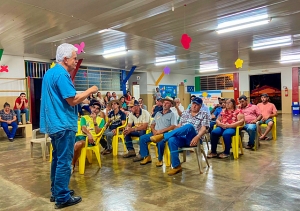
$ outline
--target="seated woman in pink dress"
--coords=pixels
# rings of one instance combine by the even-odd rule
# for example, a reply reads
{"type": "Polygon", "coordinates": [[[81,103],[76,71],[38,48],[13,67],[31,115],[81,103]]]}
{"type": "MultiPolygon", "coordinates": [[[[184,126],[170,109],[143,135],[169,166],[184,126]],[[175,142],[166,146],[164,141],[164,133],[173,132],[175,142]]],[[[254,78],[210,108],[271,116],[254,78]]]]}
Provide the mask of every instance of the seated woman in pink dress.
{"type": "Polygon", "coordinates": [[[241,110],[236,108],[236,103],[234,99],[230,99],[226,100],[226,108],[222,110],[216,122],[217,127],[211,132],[211,153],[206,157],[211,158],[217,157],[222,158],[226,158],[230,156],[231,140],[232,136],[234,136],[236,131],[236,127],[241,126],[244,124],[244,116],[241,110]],[[223,136],[224,144],[225,144],[225,148],[224,152],[219,155],[217,153],[217,146],[219,139],[222,135],[223,136]]]}

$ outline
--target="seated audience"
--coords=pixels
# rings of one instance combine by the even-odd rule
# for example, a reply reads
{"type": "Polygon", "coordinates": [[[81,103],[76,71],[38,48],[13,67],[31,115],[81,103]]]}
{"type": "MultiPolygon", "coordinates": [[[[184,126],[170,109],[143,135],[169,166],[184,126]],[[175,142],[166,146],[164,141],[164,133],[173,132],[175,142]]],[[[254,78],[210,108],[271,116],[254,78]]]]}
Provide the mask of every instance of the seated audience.
{"type": "Polygon", "coordinates": [[[109,92],[107,92],[104,98],[105,104],[109,103],[111,97],[111,93],[109,92]]]}
{"type": "Polygon", "coordinates": [[[261,103],[257,104],[257,106],[261,112],[262,116],[262,118],[259,123],[260,124],[267,124],[267,127],[264,133],[262,134],[260,126],[258,129],[258,132],[260,136],[259,139],[262,140],[268,140],[270,139],[267,135],[272,129],[274,122],[273,117],[276,117],[277,115],[277,110],[274,104],[269,102],[269,98],[268,94],[262,94],[261,97],[261,103]]]}
{"type": "Polygon", "coordinates": [[[135,150],[132,143],[132,138],[130,137],[139,137],[145,134],[149,124],[150,120],[150,116],[149,112],[139,107],[140,105],[138,101],[134,101],[127,105],[132,108],[131,109],[131,113],[129,113],[128,119],[128,123],[126,128],[123,132],[125,136],[125,143],[128,151],[129,152],[122,157],[124,158],[128,158],[137,156],[136,155],[135,150]]]}
{"type": "Polygon", "coordinates": [[[192,104],[192,102],[196,96],[194,95],[192,95],[191,98],[191,103],[188,105],[187,110],[189,110],[192,104]]]}
{"type": "Polygon", "coordinates": [[[160,98],[156,100],[156,105],[153,106],[152,110],[151,117],[154,117],[158,111],[162,111],[163,110],[162,101],[161,103],[161,98],[160,98]]]}
{"type": "Polygon", "coordinates": [[[151,141],[156,142],[159,144],[163,141],[168,141],[169,148],[171,153],[171,157],[172,169],[168,173],[170,176],[178,173],[182,171],[179,158],[179,154],[178,149],[182,147],[195,146],[197,145],[199,141],[206,132],[206,128],[210,126],[209,125],[210,118],[207,112],[201,110],[202,103],[202,99],[198,97],[195,97],[192,102],[192,105],[190,109],[183,112],[179,125],[172,131],[164,134],[157,135],[150,137],[151,141]]]}
{"type": "Polygon", "coordinates": [[[125,101],[128,105],[130,103],[132,99],[131,92],[129,91],[128,90],[125,96],[125,101]]]}
{"type": "Polygon", "coordinates": [[[112,96],[110,97],[110,101],[114,100],[118,100],[118,97],[115,92],[112,92],[112,96]]]}
{"type": "Polygon", "coordinates": [[[101,107],[102,108],[106,107],[105,106],[104,98],[102,97],[101,92],[98,92],[97,95],[96,100],[100,103],[101,107]]]}
{"type": "Polygon", "coordinates": [[[120,99],[121,107],[122,109],[127,110],[127,105],[125,101],[125,97],[123,95],[120,99]]]}
{"type": "Polygon", "coordinates": [[[225,110],[225,102],[226,102],[224,98],[220,98],[220,101],[219,102],[221,106],[215,108],[214,110],[215,111],[211,113],[211,118],[209,132],[210,134],[211,132],[212,131],[215,124],[216,124],[216,120],[222,111],[224,108],[225,110]]]}
{"type": "Polygon", "coordinates": [[[104,155],[112,153],[112,140],[114,135],[116,135],[116,128],[125,124],[126,118],[126,117],[125,113],[120,110],[120,101],[116,100],[112,101],[110,101],[110,106],[111,106],[113,110],[108,114],[108,121],[105,126],[107,128],[104,133],[104,135],[106,136],[107,144],[107,148],[101,153],[104,155]]]}
{"type": "Polygon", "coordinates": [[[175,98],[174,100],[175,106],[171,107],[171,111],[175,114],[175,116],[178,123],[181,116],[183,111],[184,111],[184,107],[182,106],[180,102],[180,98],[175,98]]]}
{"type": "Polygon", "coordinates": [[[247,147],[246,145],[246,149],[252,149],[254,146],[255,139],[256,133],[256,122],[260,120],[261,120],[262,116],[260,111],[256,105],[251,105],[253,104],[248,103],[247,97],[244,95],[243,95],[239,97],[240,107],[245,118],[245,125],[242,129],[246,130],[249,136],[249,141],[247,147]]]}
{"type": "Polygon", "coordinates": [[[162,98],[159,87],[158,86],[155,90],[154,99],[156,102],[158,99],[162,99],[162,98]]]}
{"type": "Polygon", "coordinates": [[[86,141],[86,137],[88,137],[89,146],[90,145],[94,145],[95,143],[95,138],[101,131],[105,124],[105,120],[101,117],[100,118],[101,104],[98,102],[94,102],[92,106],[91,107],[91,114],[82,116],[80,120],[81,132],[82,130],[83,135],[76,136],[76,138],[74,148],[74,154],[72,162],[73,167],[73,171],[74,171],[75,165],[81,153],[81,149],[86,146],[85,145],[86,141]]]}
{"type": "MultiPolygon", "coordinates": [[[[170,109],[173,104],[174,106],[174,104],[173,100],[167,99],[163,99],[163,110],[157,112],[152,122],[150,127],[152,132],[148,134],[146,134],[140,137],[140,155],[133,159],[134,162],[142,160],[141,165],[144,165],[152,162],[151,156],[149,155],[148,146],[148,142],[151,142],[150,137],[154,135],[159,135],[174,129],[177,125],[177,121],[175,115],[170,109]]],[[[158,156],[158,161],[156,164],[157,168],[158,167],[162,166],[163,155],[165,144],[163,140],[159,145],[157,145],[159,157],[158,156]]]]}
{"type": "Polygon", "coordinates": [[[12,142],[15,136],[18,126],[16,122],[17,119],[16,116],[15,112],[11,109],[10,108],[10,104],[8,104],[7,101],[4,105],[4,110],[3,108],[0,112],[0,118],[1,126],[5,132],[9,140],[10,141],[12,142]],[[8,126],[12,126],[12,130],[10,131],[8,127],[8,126]]]}
{"type": "Polygon", "coordinates": [[[211,153],[206,157],[211,158],[217,157],[222,158],[227,158],[230,156],[231,140],[232,136],[234,136],[236,132],[236,127],[241,126],[244,124],[244,115],[243,115],[241,110],[236,108],[236,104],[234,99],[228,99],[226,102],[226,108],[222,110],[221,114],[219,116],[216,121],[216,123],[217,127],[211,131],[211,153]],[[220,136],[223,136],[223,138],[225,146],[225,151],[219,155],[217,153],[217,146],[220,136]]]}
{"type": "Polygon", "coordinates": [[[143,104],[143,99],[141,98],[139,98],[138,101],[140,105],[140,109],[141,108],[145,110],[147,110],[147,106],[143,104]]]}
{"type": "Polygon", "coordinates": [[[19,97],[15,100],[14,111],[16,113],[17,117],[18,124],[20,125],[22,124],[21,117],[21,113],[25,113],[26,117],[26,122],[27,124],[31,124],[31,122],[29,120],[29,115],[28,104],[28,100],[26,99],[26,95],[25,93],[21,93],[19,97]]]}

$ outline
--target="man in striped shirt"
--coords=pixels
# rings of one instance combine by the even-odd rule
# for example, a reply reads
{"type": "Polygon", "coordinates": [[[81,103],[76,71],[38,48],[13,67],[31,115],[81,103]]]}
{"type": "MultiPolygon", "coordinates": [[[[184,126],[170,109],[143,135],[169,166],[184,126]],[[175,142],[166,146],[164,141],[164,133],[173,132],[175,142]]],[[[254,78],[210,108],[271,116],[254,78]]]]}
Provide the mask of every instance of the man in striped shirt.
{"type": "Polygon", "coordinates": [[[179,158],[178,148],[189,146],[196,146],[201,138],[206,132],[206,128],[210,126],[210,118],[207,112],[200,109],[203,103],[202,99],[198,97],[193,99],[192,104],[190,109],[183,112],[179,123],[176,128],[172,131],[167,133],[154,136],[150,137],[151,141],[152,141],[157,143],[163,139],[168,141],[169,146],[171,154],[171,161],[173,169],[171,169],[168,173],[170,176],[178,173],[182,171],[179,158]]]}

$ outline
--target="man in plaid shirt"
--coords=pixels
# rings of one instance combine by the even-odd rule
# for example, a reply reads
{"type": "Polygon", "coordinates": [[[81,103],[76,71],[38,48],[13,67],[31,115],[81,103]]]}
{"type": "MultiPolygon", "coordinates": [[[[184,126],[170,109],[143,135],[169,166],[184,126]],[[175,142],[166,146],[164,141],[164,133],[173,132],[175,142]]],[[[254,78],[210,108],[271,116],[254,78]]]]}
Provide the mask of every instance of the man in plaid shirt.
{"type": "Polygon", "coordinates": [[[168,173],[170,176],[178,173],[182,171],[181,165],[180,164],[178,148],[189,146],[196,146],[201,138],[206,132],[206,128],[210,126],[210,119],[209,115],[206,111],[200,110],[203,103],[202,99],[198,97],[193,99],[192,104],[190,109],[183,112],[179,123],[173,131],[166,133],[150,137],[151,141],[156,142],[156,143],[164,139],[169,142],[168,143],[171,153],[171,161],[173,169],[171,169],[168,173]]]}

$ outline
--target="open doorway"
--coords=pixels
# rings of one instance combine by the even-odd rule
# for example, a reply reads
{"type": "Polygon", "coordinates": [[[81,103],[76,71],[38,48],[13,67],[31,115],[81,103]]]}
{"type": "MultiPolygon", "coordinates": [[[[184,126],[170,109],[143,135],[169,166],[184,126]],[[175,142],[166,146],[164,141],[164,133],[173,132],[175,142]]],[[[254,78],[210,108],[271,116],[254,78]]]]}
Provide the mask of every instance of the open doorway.
{"type": "Polygon", "coordinates": [[[136,98],[134,99],[138,100],[140,97],[140,85],[133,85],[132,88],[133,86],[132,92],[132,96],[136,98]]]}
{"type": "Polygon", "coordinates": [[[40,110],[41,96],[42,82],[42,78],[31,78],[30,81],[30,89],[31,105],[31,109],[32,113],[31,118],[32,116],[32,122],[33,128],[39,128],[40,120],[40,110]]]}
{"type": "Polygon", "coordinates": [[[261,94],[266,93],[269,95],[270,101],[271,102],[276,106],[277,110],[282,110],[281,91],[281,73],[276,73],[274,74],[251,75],[250,78],[250,95],[251,101],[253,104],[257,104],[261,102],[260,98],[261,94]]]}

